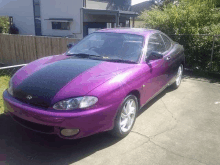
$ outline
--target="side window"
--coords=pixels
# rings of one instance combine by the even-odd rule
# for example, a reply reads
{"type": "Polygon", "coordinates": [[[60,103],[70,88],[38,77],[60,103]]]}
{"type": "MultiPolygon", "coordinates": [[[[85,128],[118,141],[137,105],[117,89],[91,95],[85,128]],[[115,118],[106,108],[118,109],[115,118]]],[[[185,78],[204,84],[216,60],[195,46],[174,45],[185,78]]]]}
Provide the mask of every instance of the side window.
{"type": "Polygon", "coordinates": [[[150,52],[154,51],[162,53],[166,51],[166,49],[163,41],[160,35],[156,33],[156,34],[151,35],[148,41],[147,51],[147,55],[149,55],[150,52]]]}
{"type": "Polygon", "coordinates": [[[171,47],[171,43],[170,39],[168,39],[165,35],[161,34],[162,37],[164,41],[166,49],[167,50],[171,47]]]}

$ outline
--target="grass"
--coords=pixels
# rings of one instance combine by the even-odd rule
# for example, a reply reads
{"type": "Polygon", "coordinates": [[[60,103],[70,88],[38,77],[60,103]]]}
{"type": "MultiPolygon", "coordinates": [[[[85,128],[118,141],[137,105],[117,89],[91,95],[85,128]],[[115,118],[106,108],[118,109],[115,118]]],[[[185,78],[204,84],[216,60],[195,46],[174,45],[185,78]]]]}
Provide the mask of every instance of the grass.
{"type": "Polygon", "coordinates": [[[2,95],[3,91],[7,88],[8,88],[8,83],[10,79],[10,77],[8,76],[0,76],[0,114],[3,114],[4,112],[3,100],[2,95]]]}

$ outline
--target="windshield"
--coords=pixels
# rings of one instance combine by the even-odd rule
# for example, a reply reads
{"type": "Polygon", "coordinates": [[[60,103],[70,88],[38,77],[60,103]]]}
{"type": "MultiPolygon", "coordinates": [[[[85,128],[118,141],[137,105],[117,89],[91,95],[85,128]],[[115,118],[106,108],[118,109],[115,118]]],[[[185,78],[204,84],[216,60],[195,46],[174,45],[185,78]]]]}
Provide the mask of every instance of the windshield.
{"type": "Polygon", "coordinates": [[[144,37],[142,36],[132,34],[114,33],[102,33],[96,32],[86,37],[77,44],[67,51],[67,55],[71,55],[84,54],[92,55],[94,57],[101,57],[101,60],[108,60],[112,59],[117,60],[123,61],[121,60],[137,62],[142,52],[144,37]]]}

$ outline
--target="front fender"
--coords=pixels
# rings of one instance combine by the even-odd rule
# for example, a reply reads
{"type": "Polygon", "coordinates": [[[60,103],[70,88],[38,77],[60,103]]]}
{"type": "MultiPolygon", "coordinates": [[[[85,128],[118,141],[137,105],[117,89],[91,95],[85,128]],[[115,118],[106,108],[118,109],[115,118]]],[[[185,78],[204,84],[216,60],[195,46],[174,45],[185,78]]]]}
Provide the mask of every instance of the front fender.
{"type": "Polygon", "coordinates": [[[118,106],[120,106],[126,96],[133,91],[138,91],[142,96],[142,86],[145,80],[145,76],[143,76],[144,69],[140,66],[133,68],[122,73],[117,75],[91,91],[86,95],[89,95],[98,97],[99,101],[99,104],[105,106],[113,104],[118,103],[118,106]]]}

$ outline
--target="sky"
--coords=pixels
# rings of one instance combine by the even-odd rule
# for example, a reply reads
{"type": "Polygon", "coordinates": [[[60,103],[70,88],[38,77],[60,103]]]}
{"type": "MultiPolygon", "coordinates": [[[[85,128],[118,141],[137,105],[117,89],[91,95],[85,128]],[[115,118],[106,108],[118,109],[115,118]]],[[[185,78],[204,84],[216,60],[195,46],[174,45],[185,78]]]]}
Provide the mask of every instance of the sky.
{"type": "Polygon", "coordinates": [[[148,0],[132,0],[131,5],[133,5],[146,1],[150,1],[148,0]]]}

